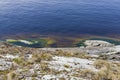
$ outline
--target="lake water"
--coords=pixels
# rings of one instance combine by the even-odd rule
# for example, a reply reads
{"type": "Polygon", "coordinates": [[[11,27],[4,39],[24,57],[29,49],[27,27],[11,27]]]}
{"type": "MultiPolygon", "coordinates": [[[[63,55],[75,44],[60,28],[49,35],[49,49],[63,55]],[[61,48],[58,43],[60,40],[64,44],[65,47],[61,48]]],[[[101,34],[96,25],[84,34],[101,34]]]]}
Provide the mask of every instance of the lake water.
{"type": "Polygon", "coordinates": [[[120,34],[120,0],[0,0],[0,35],[6,35],[25,34],[50,34],[54,35],[61,34],[73,34],[77,35],[82,34],[99,35],[103,35],[120,34]]]}

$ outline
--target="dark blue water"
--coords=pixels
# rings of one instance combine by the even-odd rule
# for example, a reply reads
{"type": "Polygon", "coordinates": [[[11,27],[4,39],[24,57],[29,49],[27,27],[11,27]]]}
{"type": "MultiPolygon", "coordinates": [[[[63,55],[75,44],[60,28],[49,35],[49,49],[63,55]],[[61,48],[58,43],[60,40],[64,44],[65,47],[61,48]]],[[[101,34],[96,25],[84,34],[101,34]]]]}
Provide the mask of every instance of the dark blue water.
{"type": "Polygon", "coordinates": [[[0,0],[0,35],[12,35],[21,33],[24,34],[30,34],[28,33],[37,34],[62,34],[75,34],[77,35],[82,34],[101,35],[116,34],[120,34],[120,0],[0,0]]]}

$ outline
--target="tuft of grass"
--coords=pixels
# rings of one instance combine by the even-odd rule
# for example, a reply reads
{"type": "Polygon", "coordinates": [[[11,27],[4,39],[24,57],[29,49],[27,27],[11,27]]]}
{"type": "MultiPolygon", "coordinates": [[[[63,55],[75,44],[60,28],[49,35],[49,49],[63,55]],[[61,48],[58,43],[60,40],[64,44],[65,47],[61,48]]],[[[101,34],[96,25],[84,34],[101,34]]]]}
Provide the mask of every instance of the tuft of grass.
{"type": "Polygon", "coordinates": [[[72,57],[74,54],[71,52],[66,52],[60,49],[58,50],[56,50],[56,54],[55,55],[59,56],[72,57]]]}
{"type": "Polygon", "coordinates": [[[10,71],[11,70],[0,70],[0,75],[7,75],[10,71]]]}
{"type": "Polygon", "coordinates": [[[80,53],[68,52],[64,51],[60,49],[58,49],[57,51],[56,49],[56,54],[54,55],[61,56],[70,57],[74,57],[86,59],[91,59],[92,57],[86,53],[80,53]]]}
{"type": "Polygon", "coordinates": [[[99,60],[95,61],[94,65],[98,70],[99,68],[99,70],[96,75],[95,77],[99,79],[97,80],[120,80],[120,66],[115,63],[114,65],[114,63],[103,60],[99,60]]]}
{"type": "Polygon", "coordinates": [[[14,79],[15,79],[16,75],[17,77],[16,73],[11,73],[11,78],[14,79]]]}
{"type": "Polygon", "coordinates": [[[89,59],[93,58],[89,55],[85,53],[74,53],[74,56],[72,57],[76,57],[84,59],[89,59]]]}
{"type": "Polygon", "coordinates": [[[20,64],[24,62],[25,61],[21,58],[14,58],[13,61],[18,64],[20,64]]]}
{"type": "Polygon", "coordinates": [[[96,75],[95,72],[89,69],[83,69],[81,72],[81,76],[85,78],[92,79],[93,80],[94,77],[92,77],[96,75]]]}
{"type": "Polygon", "coordinates": [[[65,69],[66,68],[69,68],[71,66],[64,64],[65,69]]]}
{"type": "Polygon", "coordinates": [[[35,73],[31,76],[33,77],[37,77],[37,73],[35,73]]]}
{"type": "Polygon", "coordinates": [[[46,73],[46,72],[50,72],[50,68],[48,67],[48,63],[42,62],[40,65],[41,72],[46,73]]]}
{"type": "Polygon", "coordinates": [[[103,67],[110,67],[110,63],[104,60],[96,60],[93,65],[97,68],[95,69],[101,69],[103,67]]]}
{"type": "Polygon", "coordinates": [[[62,77],[63,78],[59,78],[59,80],[66,80],[66,78],[62,77]]]}
{"type": "Polygon", "coordinates": [[[39,54],[33,54],[32,58],[35,59],[35,62],[41,62],[43,60],[48,61],[52,60],[52,55],[48,53],[41,53],[39,54]]]}

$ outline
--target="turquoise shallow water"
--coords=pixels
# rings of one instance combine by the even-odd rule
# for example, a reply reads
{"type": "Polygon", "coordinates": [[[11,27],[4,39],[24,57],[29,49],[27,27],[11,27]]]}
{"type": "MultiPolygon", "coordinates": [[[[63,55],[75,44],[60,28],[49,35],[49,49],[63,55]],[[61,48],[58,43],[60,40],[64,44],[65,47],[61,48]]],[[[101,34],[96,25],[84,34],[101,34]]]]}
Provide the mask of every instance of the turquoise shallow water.
{"type": "Polygon", "coordinates": [[[8,35],[22,34],[41,34],[50,34],[54,35],[61,34],[65,35],[66,34],[73,34],[77,35],[81,34],[100,35],[116,34],[114,35],[120,34],[120,0],[75,0],[11,0],[0,0],[0,35],[5,35],[10,36],[8,35]]]}

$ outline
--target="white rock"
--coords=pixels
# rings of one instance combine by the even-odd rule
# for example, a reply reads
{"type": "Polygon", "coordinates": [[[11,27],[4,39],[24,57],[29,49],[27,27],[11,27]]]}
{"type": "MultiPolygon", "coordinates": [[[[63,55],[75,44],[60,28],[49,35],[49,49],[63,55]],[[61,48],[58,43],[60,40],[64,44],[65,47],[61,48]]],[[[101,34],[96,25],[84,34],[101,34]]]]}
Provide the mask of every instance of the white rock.
{"type": "Polygon", "coordinates": [[[114,48],[116,52],[120,52],[120,45],[116,46],[114,47],[116,48],[114,48]]]}
{"type": "Polygon", "coordinates": [[[19,56],[16,55],[16,56],[8,54],[3,57],[10,59],[18,58],[19,56]]]}
{"type": "Polygon", "coordinates": [[[108,47],[113,46],[115,45],[108,42],[99,40],[87,40],[83,43],[86,45],[92,47],[108,47]]]}
{"type": "Polygon", "coordinates": [[[48,80],[55,79],[57,77],[53,75],[44,75],[42,78],[42,80],[48,80]]]}
{"type": "Polygon", "coordinates": [[[4,59],[0,59],[0,69],[1,71],[8,70],[11,68],[13,63],[5,60],[4,59]]]}
{"type": "Polygon", "coordinates": [[[63,70],[70,71],[76,69],[86,68],[89,69],[96,70],[92,65],[94,62],[90,60],[77,58],[73,57],[68,57],[70,58],[66,57],[60,57],[57,56],[53,57],[54,61],[51,61],[49,62],[50,66],[49,64],[50,68],[52,68],[59,71],[63,70]],[[69,67],[70,68],[66,68],[65,65],[68,65],[69,67]]]}

